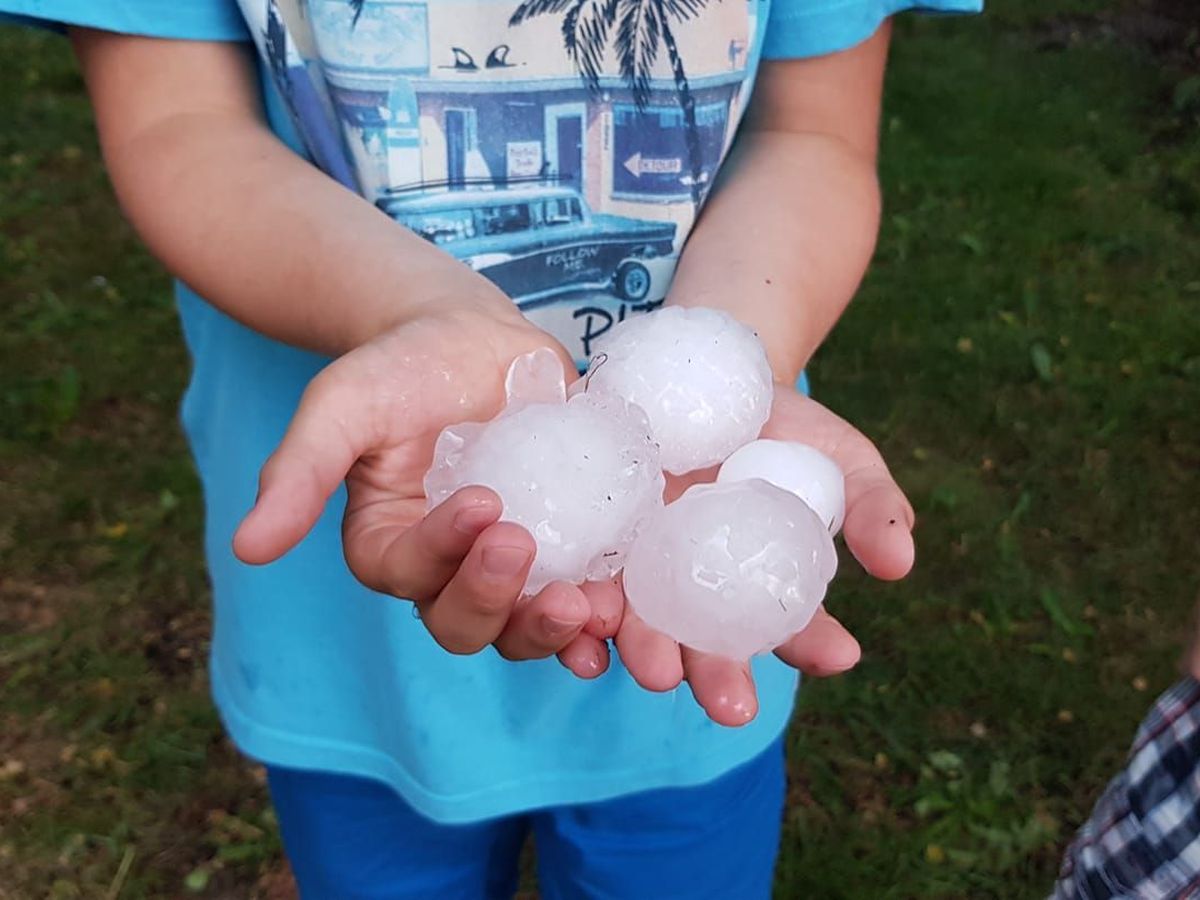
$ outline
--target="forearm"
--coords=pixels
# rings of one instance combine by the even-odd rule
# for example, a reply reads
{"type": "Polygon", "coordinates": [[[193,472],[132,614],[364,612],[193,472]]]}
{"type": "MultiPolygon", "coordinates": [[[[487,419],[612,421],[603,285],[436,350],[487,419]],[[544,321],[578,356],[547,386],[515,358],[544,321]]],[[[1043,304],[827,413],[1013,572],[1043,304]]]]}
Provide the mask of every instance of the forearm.
{"type": "Polygon", "coordinates": [[[716,190],[684,252],[670,295],[673,304],[721,307],[756,330],[765,345],[776,378],[792,383],[843,311],[859,285],[874,249],[880,216],[880,198],[873,160],[829,135],[756,130],[745,136],[727,164],[729,175],[716,190]]]}
{"type": "Polygon", "coordinates": [[[880,214],[876,164],[882,86],[891,26],[886,22],[871,38],[848,50],[822,57],[765,63],[739,139],[681,259],[669,302],[722,307],[756,329],[766,346],[776,377],[791,384],[834,324],[859,285],[875,246],[880,214]]]}
{"type": "Polygon", "coordinates": [[[452,290],[489,292],[489,285],[457,261],[394,222],[302,160],[263,130],[203,116],[169,122],[125,146],[110,148],[106,156],[114,187],[130,220],[166,267],[214,305],[258,331],[291,344],[333,354],[350,349],[413,315],[426,304],[452,290]]]}
{"type": "Polygon", "coordinates": [[[332,180],[284,146],[261,121],[251,66],[237,47],[151,41],[94,33],[76,41],[93,96],[104,157],[117,197],[137,232],[166,267],[214,305],[256,330],[289,343],[335,356],[443,300],[493,302],[499,307],[508,305],[491,284],[332,180]],[[203,92],[170,98],[158,96],[164,87],[147,84],[151,68],[167,66],[152,76],[166,83],[204,74],[211,78],[203,92]]]}

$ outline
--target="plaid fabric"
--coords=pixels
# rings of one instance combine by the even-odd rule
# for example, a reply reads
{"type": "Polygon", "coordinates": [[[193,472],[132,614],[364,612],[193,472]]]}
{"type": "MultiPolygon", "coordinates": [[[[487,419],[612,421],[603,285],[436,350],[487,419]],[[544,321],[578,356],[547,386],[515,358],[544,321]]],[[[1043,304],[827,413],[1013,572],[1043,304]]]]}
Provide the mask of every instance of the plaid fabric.
{"type": "Polygon", "coordinates": [[[1133,898],[1137,900],[1200,899],[1200,682],[1187,677],[1161,696],[1139,728],[1125,769],[1112,781],[1067,852],[1053,896],[1054,900],[1099,900],[1103,898],[1133,898]]]}

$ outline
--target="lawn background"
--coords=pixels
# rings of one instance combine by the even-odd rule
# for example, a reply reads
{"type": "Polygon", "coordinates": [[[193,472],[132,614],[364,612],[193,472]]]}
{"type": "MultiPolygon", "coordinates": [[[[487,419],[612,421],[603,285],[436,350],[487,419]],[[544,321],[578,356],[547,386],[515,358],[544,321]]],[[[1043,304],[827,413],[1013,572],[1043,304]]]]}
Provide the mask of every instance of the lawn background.
{"type": "MultiPolygon", "coordinates": [[[[1200,328],[1200,14],[1193,1],[1008,0],[977,19],[902,20],[895,41],[883,129],[884,224],[876,261],[862,293],[812,367],[816,395],[877,439],[919,512],[918,569],[901,585],[879,586],[858,575],[848,557],[829,604],[860,635],[866,656],[853,674],[805,686],[792,732],[789,801],[777,896],[784,898],[1033,897],[1047,893],[1064,845],[1121,759],[1144,708],[1175,678],[1200,587],[1200,328]]],[[[188,368],[163,275],[120,219],[99,164],[83,87],[64,43],[52,36],[0,27],[0,898],[288,898],[291,894],[260,772],[225,742],[206,694],[207,589],[200,551],[200,495],[175,419],[188,368]]]]}

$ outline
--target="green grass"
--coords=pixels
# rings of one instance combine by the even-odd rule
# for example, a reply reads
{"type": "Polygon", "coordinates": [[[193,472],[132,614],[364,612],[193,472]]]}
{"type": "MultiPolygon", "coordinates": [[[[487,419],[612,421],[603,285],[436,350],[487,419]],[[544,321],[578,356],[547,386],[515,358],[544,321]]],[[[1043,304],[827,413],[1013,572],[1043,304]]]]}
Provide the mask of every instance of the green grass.
{"type": "MultiPolygon", "coordinates": [[[[876,263],[861,295],[813,366],[818,395],[878,439],[920,515],[918,570],[902,585],[872,585],[847,561],[830,604],[860,634],[866,657],[854,674],[805,686],[791,739],[791,789],[777,894],[782,898],[1038,897],[1049,889],[1063,846],[1114,769],[1151,697],[1173,680],[1197,595],[1200,476],[1200,180],[1199,93],[1188,76],[1086,21],[1114,4],[1012,2],[982,20],[904,22],[897,35],[884,125],[885,224],[876,263]],[[1047,43],[1051,12],[1072,15],[1069,39],[1047,43]]],[[[288,896],[262,780],[225,742],[206,695],[207,590],[199,550],[200,495],[174,417],[187,370],[165,279],[118,217],[99,165],[82,86],[63,44],[47,36],[3,29],[0,38],[0,618],[0,899],[98,897],[119,886],[121,898],[288,896]]]]}

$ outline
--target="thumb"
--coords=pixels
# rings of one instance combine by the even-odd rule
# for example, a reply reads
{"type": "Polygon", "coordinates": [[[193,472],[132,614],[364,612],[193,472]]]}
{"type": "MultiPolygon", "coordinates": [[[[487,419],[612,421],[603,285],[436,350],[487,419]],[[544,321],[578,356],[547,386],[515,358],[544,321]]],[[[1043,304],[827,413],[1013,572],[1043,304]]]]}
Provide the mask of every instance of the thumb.
{"type": "Polygon", "coordinates": [[[259,491],[254,505],[235,533],[232,546],[236,557],[249,564],[264,564],[277,559],[301,541],[317,521],[330,497],[365,450],[366,436],[371,433],[366,420],[366,405],[354,402],[354,392],[346,381],[330,375],[328,368],[309,385],[280,445],[267,461],[260,474],[259,491]]]}

